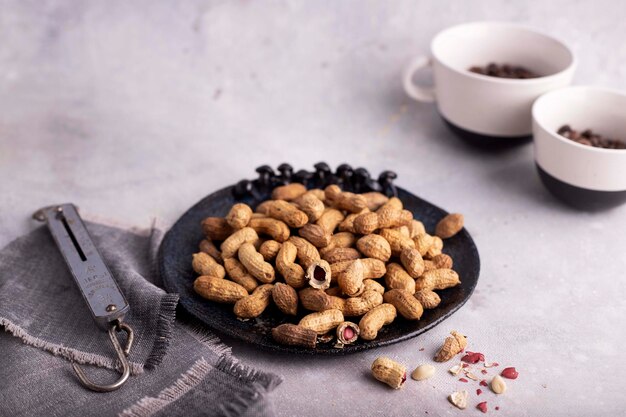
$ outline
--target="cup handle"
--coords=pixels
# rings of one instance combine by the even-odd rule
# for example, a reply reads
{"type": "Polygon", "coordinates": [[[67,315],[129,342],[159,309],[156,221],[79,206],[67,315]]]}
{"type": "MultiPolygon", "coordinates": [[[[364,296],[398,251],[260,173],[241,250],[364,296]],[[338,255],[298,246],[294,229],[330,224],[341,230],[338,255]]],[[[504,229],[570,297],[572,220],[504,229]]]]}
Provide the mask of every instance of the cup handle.
{"type": "Polygon", "coordinates": [[[427,67],[431,67],[432,63],[431,59],[425,56],[420,56],[413,59],[405,69],[403,75],[403,84],[405,92],[412,98],[418,101],[428,103],[434,102],[436,100],[435,95],[435,90],[433,86],[418,86],[413,81],[413,76],[417,71],[427,67]]]}

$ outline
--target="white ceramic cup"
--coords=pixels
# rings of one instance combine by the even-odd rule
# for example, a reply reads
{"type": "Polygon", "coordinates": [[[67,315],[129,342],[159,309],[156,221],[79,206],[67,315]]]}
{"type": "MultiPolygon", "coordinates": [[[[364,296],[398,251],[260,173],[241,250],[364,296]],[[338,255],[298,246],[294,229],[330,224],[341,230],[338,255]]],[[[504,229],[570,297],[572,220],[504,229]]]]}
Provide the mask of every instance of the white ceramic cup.
{"type": "Polygon", "coordinates": [[[616,206],[626,201],[626,150],[596,148],[578,143],[556,133],[562,126],[567,125],[580,132],[589,129],[604,137],[626,141],[626,94],[618,91],[589,86],[575,86],[554,91],[546,94],[537,99],[532,108],[535,161],[542,181],[553,194],[571,205],[585,209],[601,209],[616,206]]]}
{"type": "Polygon", "coordinates": [[[531,107],[534,100],[545,92],[569,85],[574,73],[576,61],[572,51],[563,43],[551,37],[520,25],[500,22],[473,22],[452,27],[441,31],[431,42],[431,57],[421,56],[413,59],[404,72],[403,81],[405,92],[416,100],[423,102],[435,102],[441,115],[456,133],[473,135],[477,138],[489,141],[528,137],[532,133],[531,107]],[[522,66],[541,76],[537,78],[527,79],[510,79],[493,77],[470,72],[469,68],[473,66],[485,66],[492,62],[522,66]],[[417,86],[413,80],[415,72],[432,67],[434,86],[417,86]]]}

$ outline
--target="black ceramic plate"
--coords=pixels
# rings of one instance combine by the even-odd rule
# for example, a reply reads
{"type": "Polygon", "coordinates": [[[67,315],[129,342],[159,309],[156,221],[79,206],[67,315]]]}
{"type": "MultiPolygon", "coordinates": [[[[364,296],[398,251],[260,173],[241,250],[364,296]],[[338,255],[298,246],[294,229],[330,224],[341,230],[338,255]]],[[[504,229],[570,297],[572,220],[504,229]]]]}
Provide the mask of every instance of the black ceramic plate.
{"type": "MultiPolygon", "coordinates": [[[[309,349],[279,345],[271,338],[271,328],[286,322],[297,322],[299,318],[288,318],[271,305],[260,317],[247,321],[237,320],[232,311],[232,305],[222,305],[205,300],[193,291],[192,285],[196,275],[191,266],[192,254],[198,251],[198,244],[204,237],[199,223],[207,216],[224,216],[235,202],[242,201],[254,206],[261,199],[267,198],[269,194],[238,199],[234,197],[233,187],[227,187],[208,196],[189,209],[166,234],[160,248],[158,258],[159,268],[166,290],[180,294],[180,304],[186,311],[212,329],[232,337],[271,351],[307,354],[347,354],[399,342],[416,336],[432,328],[457,311],[470,297],[477,283],[480,265],[477,249],[469,233],[464,229],[454,237],[445,241],[444,252],[453,257],[455,270],[460,274],[462,284],[454,288],[439,291],[442,301],[439,307],[433,310],[426,310],[420,321],[407,321],[400,317],[380,331],[377,339],[373,341],[358,340],[356,344],[339,349],[333,348],[334,343],[321,344],[315,349],[309,349]]],[[[432,232],[437,222],[448,213],[402,189],[397,188],[397,193],[407,209],[412,211],[415,217],[423,222],[427,230],[432,232]]]]}

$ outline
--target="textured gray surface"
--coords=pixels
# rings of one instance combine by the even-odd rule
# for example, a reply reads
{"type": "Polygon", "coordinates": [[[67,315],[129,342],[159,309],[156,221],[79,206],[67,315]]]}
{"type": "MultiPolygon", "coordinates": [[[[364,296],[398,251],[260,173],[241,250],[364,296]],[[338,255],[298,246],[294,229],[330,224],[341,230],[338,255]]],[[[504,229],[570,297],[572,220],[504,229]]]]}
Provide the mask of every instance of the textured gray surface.
{"type": "Polygon", "coordinates": [[[398,184],[447,209],[464,213],[482,256],[483,269],[477,291],[466,306],[432,332],[402,344],[344,358],[305,358],[272,356],[228,340],[237,356],[287,378],[273,394],[279,414],[289,415],[457,415],[444,398],[456,387],[472,389],[471,408],[477,401],[474,385],[457,382],[440,367],[436,378],[426,383],[409,382],[401,392],[393,392],[369,378],[369,365],[377,355],[388,355],[413,367],[428,360],[450,328],[468,333],[471,348],[485,353],[488,359],[516,366],[521,374],[503,397],[485,393],[479,399],[501,407],[501,415],[618,415],[626,410],[620,357],[626,338],[623,316],[626,312],[624,266],[626,207],[599,214],[577,213],[558,204],[542,188],[533,167],[531,146],[498,154],[484,154],[465,147],[447,131],[431,105],[412,104],[400,89],[399,75],[408,58],[426,51],[429,40],[441,28],[467,20],[494,19],[527,23],[564,39],[580,57],[576,83],[623,88],[626,75],[625,4],[613,1],[495,2],[430,1],[426,2],[270,2],[122,2],[2,2],[0,14],[0,243],[4,244],[33,227],[28,214],[43,204],[71,201],[87,211],[145,227],[155,215],[171,223],[189,206],[215,189],[252,175],[256,165],[289,161],[297,167],[308,167],[320,160],[366,166],[374,173],[390,167],[399,173],[398,184]]]}

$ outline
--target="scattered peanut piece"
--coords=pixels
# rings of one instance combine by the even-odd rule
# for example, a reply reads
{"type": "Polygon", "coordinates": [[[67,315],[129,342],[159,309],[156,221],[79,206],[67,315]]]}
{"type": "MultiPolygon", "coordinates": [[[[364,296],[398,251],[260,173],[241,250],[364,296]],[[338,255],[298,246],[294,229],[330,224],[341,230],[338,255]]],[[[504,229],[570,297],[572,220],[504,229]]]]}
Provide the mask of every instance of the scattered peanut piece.
{"type": "Polygon", "coordinates": [[[451,394],[450,394],[448,398],[450,402],[458,408],[462,410],[466,408],[467,406],[467,402],[469,394],[468,391],[464,390],[462,391],[457,391],[451,394]]]}
{"type": "Polygon", "coordinates": [[[490,383],[490,387],[493,392],[497,394],[501,394],[505,392],[507,388],[506,384],[504,380],[500,375],[495,375],[497,376],[494,376],[490,383]]]}
{"type": "Polygon", "coordinates": [[[502,371],[500,375],[505,378],[510,379],[517,379],[517,378],[519,374],[516,370],[515,367],[507,367],[502,371]]]}
{"type": "Polygon", "coordinates": [[[465,355],[460,360],[469,364],[475,364],[479,362],[484,362],[485,359],[483,354],[478,352],[473,352],[467,351],[465,355]]]}
{"type": "Polygon", "coordinates": [[[462,368],[461,364],[454,366],[448,370],[451,374],[456,376],[457,375],[460,373],[463,368],[462,368]]]}
{"type": "Polygon", "coordinates": [[[479,378],[470,372],[466,371],[465,374],[466,377],[472,380],[477,381],[479,380],[479,378]]]}
{"type": "Polygon", "coordinates": [[[411,375],[412,379],[419,381],[425,380],[433,376],[434,375],[436,370],[435,367],[429,364],[423,364],[419,366],[413,371],[411,375]]]}

